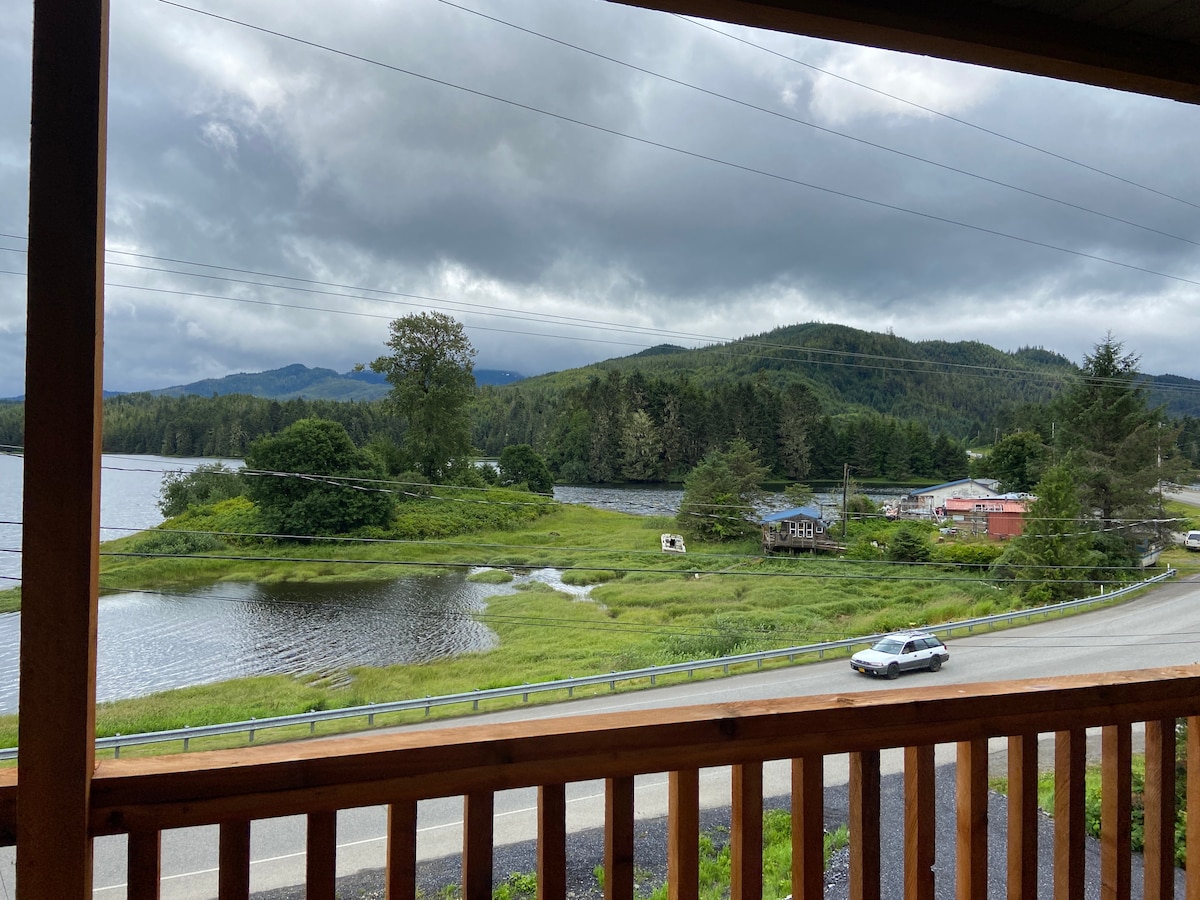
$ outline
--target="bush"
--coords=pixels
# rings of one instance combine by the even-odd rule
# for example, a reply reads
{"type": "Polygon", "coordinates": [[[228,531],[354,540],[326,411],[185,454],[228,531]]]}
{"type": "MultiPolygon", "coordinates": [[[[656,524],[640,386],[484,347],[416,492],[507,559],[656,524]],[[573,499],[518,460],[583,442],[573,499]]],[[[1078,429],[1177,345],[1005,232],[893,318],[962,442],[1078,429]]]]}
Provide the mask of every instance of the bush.
{"type": "Polygon", "coordinates": [[[963,542],[955,541],[937,545],[933,551],[933,559],[938,562],[956,566],[964,566],[985,569],[991,566],[1004,550],[1004,545],[994,541],[981,542],[963,542]]]}
{"type": "Polygon", "coordinates": [[[932,557],[932,551],[922,532],[916,528],[906,524],[898,528],[890,541],[887,552],[887,557],[890,561],[907,562],[929,562],[932,557]]]}

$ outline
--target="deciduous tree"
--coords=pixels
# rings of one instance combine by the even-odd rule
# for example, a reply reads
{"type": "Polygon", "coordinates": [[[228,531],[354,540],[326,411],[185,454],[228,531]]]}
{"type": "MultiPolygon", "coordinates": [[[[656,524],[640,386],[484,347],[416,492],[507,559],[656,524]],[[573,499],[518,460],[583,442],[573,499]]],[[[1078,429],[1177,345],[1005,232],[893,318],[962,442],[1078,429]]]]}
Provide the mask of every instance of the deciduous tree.
{"type": "Polygon", "coordinates": [[[345,533],[366,525],[387,525],[393,508],[392,497],[375,482],[384,477],[380,464],[369,454],[355,447],[344,427],[335,422],[318,419],[303,419],[287,427],[276,436],[259,439],[251,447],[246,458],[247,495],[256,502],[264,527],[269,533],[291,535],[320,535],[345,533]]]}
{"type": "Polygon", "coordinates": [[[553,489],[553,479],[545,460],[528,444],[519,444],[505,447],[499,456],[499,483],[505,486],[523,484],[532,492],[547,493],[553,489]]]}
{"type": "Polygon", "coordinates": [[[443,482],[454,460],[469,456],[472,448],[468,405],[474,393],[473,359],[475,352],[458,321],[440,312],[412,314],[392,321],[389,326],[390,336],[387,345],[391,352],[371,362],[372,370],[384,375],[393,387],[388,400],[407,425],[402,445],[414,468],[435,482],[443,482]]]}

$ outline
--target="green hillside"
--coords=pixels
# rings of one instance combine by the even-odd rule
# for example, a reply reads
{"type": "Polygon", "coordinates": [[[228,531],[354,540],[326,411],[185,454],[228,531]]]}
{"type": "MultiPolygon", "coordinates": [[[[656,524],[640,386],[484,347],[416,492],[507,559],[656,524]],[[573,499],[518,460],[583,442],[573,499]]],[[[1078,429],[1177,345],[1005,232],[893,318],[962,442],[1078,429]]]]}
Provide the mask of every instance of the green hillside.
{"type": "Polygon", "coordinates": [[[1000,410],[1048,400],[1078,369],[1064,356],[1035,347],[1008,353],[978,342],[910,341],[892,334],[869,332],[834,324],[812,323],[785,327],[724,344],[689,350],[669,345],[567,371],[528,378],[518,385],[491,389],[499,399],[517,391],[541,402],[610,372],[638,373],[655,380],[685,379],[702,390],[747,380],[780,390],[797,381],[812,391],[824,411],[834,417],[870,413],[917,421],[960,439],[972,439],[988,431],[1000,410]]]}

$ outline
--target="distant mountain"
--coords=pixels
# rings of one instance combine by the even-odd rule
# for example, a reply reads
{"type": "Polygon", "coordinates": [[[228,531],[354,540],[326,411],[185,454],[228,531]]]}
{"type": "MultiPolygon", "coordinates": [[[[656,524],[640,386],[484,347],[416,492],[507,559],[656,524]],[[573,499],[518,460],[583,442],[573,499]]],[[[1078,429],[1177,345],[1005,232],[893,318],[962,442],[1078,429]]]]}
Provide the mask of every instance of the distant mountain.
{"type": "MultiPolygon", "coordinates": [[[[301,364],[294,364],[277,369],[255,373],[242,373],[149,391],[153,396],[215,395],[242,394],[277,400],[298,399],[348,401],[376,400],[386,396],[390,387],[383,376],[370,370],[354,371],[342,374],[326,368],[311,368],[301,364]]],[[[496,370],[476,369],[474,373],[479,385],[502,385],[521,380],[524,375],[496,370]]]]}

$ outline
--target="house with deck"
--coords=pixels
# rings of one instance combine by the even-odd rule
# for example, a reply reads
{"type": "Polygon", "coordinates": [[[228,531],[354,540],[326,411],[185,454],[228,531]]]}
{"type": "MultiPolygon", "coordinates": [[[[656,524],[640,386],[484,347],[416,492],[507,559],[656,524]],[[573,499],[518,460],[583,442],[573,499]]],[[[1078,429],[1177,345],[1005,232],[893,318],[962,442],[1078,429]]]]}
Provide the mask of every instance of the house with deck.
{"type": "Polygon", "coordinates": [[[820,509],[813,507],[798,507],[773,513],[761,519],[763,553],[804,551],[815,552],[836,552],[844,548],[830,534],[830,525],[823,520],[820,509]]]}
{"type": "MultiPolygon", "coordinates": [[[[1200,810],[1200,667],[1190,666],[990,683],[905,685],[894,690],[616,713],[355,736],[151,758],[98,758],[94,744],[104,287],[108,0],[34,0],[28,245],[19,765],[0,770],[0,841],[16,845],[17,896],[23,900],[87,900],[93,896],[93,847],[97,836],[120,835],[127,855],[126,897],[147,900],[162,896],[162,833],[189,826],[216,826],[216,887],[221,900],[244,900],[250,893],[252,821],[281,816],[304,817],[307,898],[329,900],[336,896],[339,812],[373,805],[386,808],[383,878],[389,900],[416,898],[417,807],[425,798],[463,798],[462,900],[491,900],[497,793],[519,787],[537,788],[538,900],[565,900],[567,893],[567,786],[595,778],[604,790],[603,889],[607,900],[632,900],[635,894],[635,778],[667,772],[669,807],[666,846],[672,900],[697,898],[700,770],[720,766],[731,787],[731,899],[761,898],[764,766],[782,764],[790,793],[793,897],[817,900],[824,895],[823,831],[826,760],[846,754],[850,849],[847,893],[856,900],[879,898],[885,881],[913,899],[934,897],[938,744],[956,760],[953,866],[937,870],[960,898],[983,898],[1002,872],[1008,898],[1036,898],[1039,874],[1050,867],[1056,899],[1085,896],[1085,750],[1090,727],[1101,733],[1102,834],[1096,866],[1102,897],[1131,897],[1131,752],[1134,726],[1144,742],[1142,897],[1173,898],[1176,721],[1187,717],[1188,804],[1200,810]],[[884,871],[881,850],[881,753],[896,750],[902,759],[905,818],[902,871],[884,871]],[[1038,738],[1054,734],[1053,849],[1039,850],[1038,738]],[[988,822],[990,739],[1007,748],[1007,821],[988,822]],[[988,827],[1007,829],[1006,859],[988,859],[988,827]]],[[[1096,4],[1054,0],[860,3],[835,0],[638,0],[636,5],[716,20],[969,62],[1200,103],[1200,19],[1175,0],[1096,4]]],[[[1187,817],[1186,895],[1200,899],[1200,819],[1187,817]]]]}

